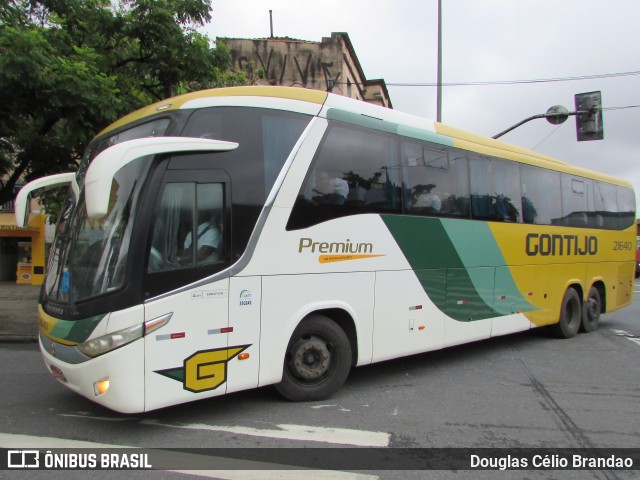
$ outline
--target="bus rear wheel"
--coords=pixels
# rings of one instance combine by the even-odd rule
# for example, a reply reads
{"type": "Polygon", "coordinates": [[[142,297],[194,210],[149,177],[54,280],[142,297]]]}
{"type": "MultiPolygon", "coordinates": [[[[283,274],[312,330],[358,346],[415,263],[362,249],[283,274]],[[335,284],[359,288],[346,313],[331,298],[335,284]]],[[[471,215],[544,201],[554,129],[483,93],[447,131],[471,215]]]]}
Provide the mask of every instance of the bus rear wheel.
{"type": "Polygon", "coordinates": [[[313,401],[326,399],[338,390],[345,382],[351,367],[351,349],[349,340],[343,329],[330,319],[321,315],[313,315],[300,323],[293,333],[288,345],[284,363],[282,381],[274,387],[284,397],[292,401],[313,401]]]}
{"type": "Polygon", "coordinates": [[[583,314],[581,326],[581,331],[588,333],[597,329],[602,309],[602,303],[600,293],[597,288],[592,286],[589,291],[588,297],[583,307],[583,314]]]}
{"type": "Polygon", "coordinates": [[[565,293],[562,302],[560,312],[560,318],[558,323],[550,327],[555,336],[562,338],[572,338],[578,333],[582,320],[582,302],[579,294],[574,288],[569,287],[565,293]]]}

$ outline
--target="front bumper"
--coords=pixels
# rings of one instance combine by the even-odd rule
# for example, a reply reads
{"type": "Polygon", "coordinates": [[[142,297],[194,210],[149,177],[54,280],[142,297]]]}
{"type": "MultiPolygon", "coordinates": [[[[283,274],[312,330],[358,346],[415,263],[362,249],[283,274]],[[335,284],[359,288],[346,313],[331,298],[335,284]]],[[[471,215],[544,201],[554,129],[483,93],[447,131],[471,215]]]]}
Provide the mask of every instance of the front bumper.
{"type": "Polygon", "coordinates": [[[89,399],[110,409],[123,413],[137,413],[145,410],[144,387],[144,342],[142,338],[125,346],[94,358],[84,357],[78,350],[77,355],[71,350],[77,348],[62,345],[41,334],[39,342],[44,361],[48,369],[61,383],[75,392],[89,399]],[[108,380],[108,389],[103,393],[99,393],[98,382],[108,380]],[[64,352],[65,361],[58,357],[57,350],[64,352]]]}

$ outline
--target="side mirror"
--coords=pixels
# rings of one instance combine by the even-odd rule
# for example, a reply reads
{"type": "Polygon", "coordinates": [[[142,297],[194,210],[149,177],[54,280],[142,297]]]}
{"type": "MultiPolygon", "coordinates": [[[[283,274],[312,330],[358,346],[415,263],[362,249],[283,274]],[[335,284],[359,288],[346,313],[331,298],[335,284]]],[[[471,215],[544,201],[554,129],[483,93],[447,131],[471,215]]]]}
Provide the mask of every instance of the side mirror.
{"type": "Polygon", "coordinates": [[[150,137],[126,141],[109,147],[96,156],[88,168],[85,180],[85,194],[87,214],[89,218],[96,219],[102,218],[107,214],[112,183],[115,175],[119,170],[136,159],[150,155],[181,152],[226,151],[237,149],[238,143],[201,138],[181,137],[150,137]]]}
{"type": "Polygon", "coordinates": [[[66,185],[70,185],[74,193],[76,200],[78,199],[79,191],[75,178],[76,174],[72,172],[64,173],[52,175],[34,180],[22,187],[15,199],[15,211],[16,223],[18,227],[22,228],[27,225],[28,221],[30,195],[33,191],[41,189],[48,190],[54,188],[62,187],[66,185]]]}

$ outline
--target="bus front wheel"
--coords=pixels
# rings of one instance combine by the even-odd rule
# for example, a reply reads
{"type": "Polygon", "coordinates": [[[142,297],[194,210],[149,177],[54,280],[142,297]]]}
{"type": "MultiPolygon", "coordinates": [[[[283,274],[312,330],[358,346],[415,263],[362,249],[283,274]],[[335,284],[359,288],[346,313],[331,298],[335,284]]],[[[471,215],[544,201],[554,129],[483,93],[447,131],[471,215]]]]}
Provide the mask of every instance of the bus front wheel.
{"type": "Polygon", "coordinates": [[[562,301],[560,313],[560,318],[558,323],[552,326],[552,331],[558,338],[572,338],[578,333],[582,320],[582,302],[579,294],[574,288],[570,287],[566,291],[562,301]]]}
{"type": "Polygon", "coordinates": [[[284,362],[282,381],[274,387],[282,396],[292,401],[313,401],[326,399],[338,390],[345,382],[351,367],[351,349],[349,340],[343,329],[330,319],[321,315],[314,315],[301,322],[295,330],[289,342],[284,362]]]}

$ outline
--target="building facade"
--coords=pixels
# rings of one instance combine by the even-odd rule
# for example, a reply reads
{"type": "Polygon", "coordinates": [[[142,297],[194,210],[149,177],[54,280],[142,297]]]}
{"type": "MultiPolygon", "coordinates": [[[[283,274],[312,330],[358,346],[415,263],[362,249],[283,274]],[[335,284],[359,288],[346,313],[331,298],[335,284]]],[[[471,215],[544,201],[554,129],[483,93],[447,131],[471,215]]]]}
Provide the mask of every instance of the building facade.
{"type": "Polygon", "coordinates": [[[14,281],[22,284],[41,285],[44,279],[45,267],[45,247],[48,231],[44,215],[38,202],[33,200],[27,225],[22,228],[16,226],[14,210],[14,201],[0,206],[0,281],[14,281]]]}
{"type": "Polygon", "coordinates": [[[347,33],[332,33],[330,37],[324,37],[320,43],[286,38],[244,39],[218,38],[217,41],[226,44],[231,50],[234,69],[245,73],[250,84],[257,85],[273,85],[299,87],[326,91],[386,107],[393,108],[384,79],[370,80],[366,78],[347,33]]]}

